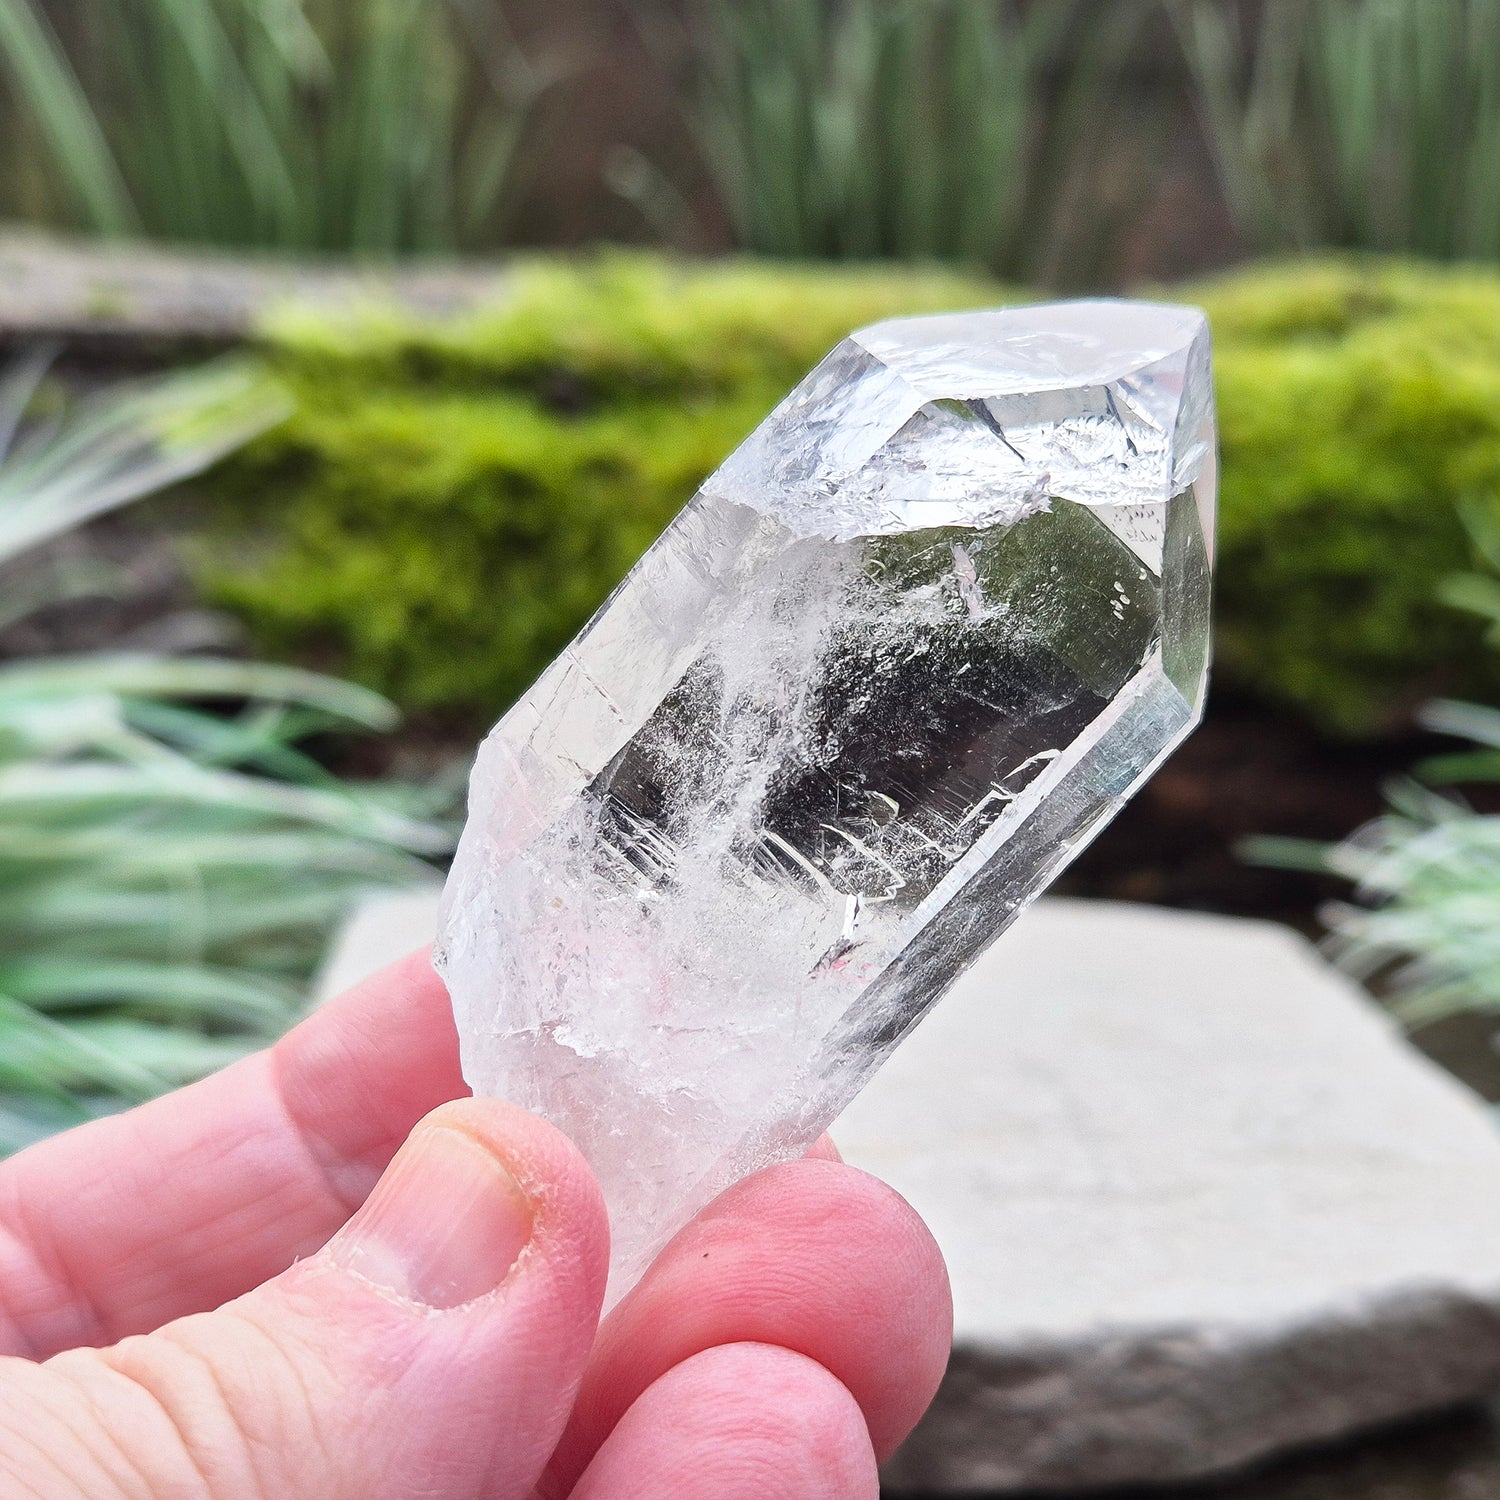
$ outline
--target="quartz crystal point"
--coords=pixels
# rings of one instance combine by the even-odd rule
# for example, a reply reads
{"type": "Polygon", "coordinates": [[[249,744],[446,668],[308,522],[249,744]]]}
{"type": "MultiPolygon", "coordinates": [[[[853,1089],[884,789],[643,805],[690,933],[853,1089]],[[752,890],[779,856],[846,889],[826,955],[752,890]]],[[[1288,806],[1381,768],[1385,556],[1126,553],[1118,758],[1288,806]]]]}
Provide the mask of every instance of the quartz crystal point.
{"type": "Polygon", "coordinates": [[[469,818],[446,891],[436,960],[450,987],[468,1083],[549,1117],[581,1147],[602,1181],[615,1234],[610,1300],[628,1289],[663,1242],[718,1192],[751,1170],[804,1152],[950,984],[1101,828],[1197,721],[1205,688],[1216,461],[1208,329],[1189,307],[1099,301],[887,321],[846,338],[709,479],[581,632],[484,741],[472,779],[469,818]]]}

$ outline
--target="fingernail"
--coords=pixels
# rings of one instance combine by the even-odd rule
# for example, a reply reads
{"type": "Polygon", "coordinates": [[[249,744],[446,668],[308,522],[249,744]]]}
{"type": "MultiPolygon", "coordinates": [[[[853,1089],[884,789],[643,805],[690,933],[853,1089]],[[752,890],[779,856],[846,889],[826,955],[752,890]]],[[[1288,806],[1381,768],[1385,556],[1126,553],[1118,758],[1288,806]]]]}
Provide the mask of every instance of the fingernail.
{"type": "Polygon", "coordinates": [[[530,1202],[496,1156],[471,1136],[444,1126],[421,1127],[402,1147],[365,1203],[329,1243],[326,1253],[333,1262],[406,1299],[438,1310],[455,1307],[490,1293],[502,1283],[531,1237],[534,1218],[530,1202]]]}

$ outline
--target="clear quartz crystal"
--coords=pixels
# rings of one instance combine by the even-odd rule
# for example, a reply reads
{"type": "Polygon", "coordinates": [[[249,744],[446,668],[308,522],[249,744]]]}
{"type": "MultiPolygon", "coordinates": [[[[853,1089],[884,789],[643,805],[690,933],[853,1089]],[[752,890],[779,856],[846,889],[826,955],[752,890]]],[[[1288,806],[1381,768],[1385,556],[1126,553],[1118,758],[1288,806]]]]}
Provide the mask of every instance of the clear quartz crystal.
{"type": "Polygon", "coordinates": [[[846,338],[711,477],[573,642],[484,741],[472,779],[469,819],[445,895],[437,960],[452,992],[466,1077],[477,1094],[504,1096],[555,1121],[585,1151],[604,1187],[615,1235],[610,1300],[626,1291],[667,1238],[718,1192],[753,1169],[800,1154],[834,1119],[944,990],[1101,828],[1197,721],[1206,681],[1216,457],[1208,330],[1199,311],[1175,306],[1101,301],[888,321],[846,338]]]}

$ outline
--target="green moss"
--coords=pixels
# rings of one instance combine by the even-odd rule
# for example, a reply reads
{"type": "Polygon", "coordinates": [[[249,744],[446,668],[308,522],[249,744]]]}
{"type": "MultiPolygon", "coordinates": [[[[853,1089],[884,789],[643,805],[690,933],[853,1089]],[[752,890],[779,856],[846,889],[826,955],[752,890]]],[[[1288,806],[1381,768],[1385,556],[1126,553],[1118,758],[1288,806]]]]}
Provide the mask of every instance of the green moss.
{"type": "Polygon", "coordinates": [[[1185,292],[1207,308],[1214,327],[1224,461],[1218,577],[1218,662],[1223,676],[1268,698],[1296,706],[1327,727],[1359,733],[1392,723],[1419,699],[1436,690],[1492,691],[1500,680],[1472,622],[1437,603],[1437,583],[1470,559],[1455,503],[1469,496],[1500,498],[1500,276],[1398,263],[1323,262],[1256,269],[1185,292]]]}
{"type": "MultiPolygon", "coordinates": [[[[295,416],[238,463],[231,480],[239,501],[200,562],[210,592],[245,616],[263,648],[332,663],[411,707],[476,722],[493,717],[562,645],[698,483],[807,368],[852,327],[898,313],[996,303],[1006,295],[990,283],[926,271],[785,268],[741,261],[687,266],[641,256],[526,262],[515,269],[506,299],[476,315],[432,324],[379,307],[336,319],[288,309],[271,321],[264,344],[296,400],[295,416]]],[[[1254,269],[1179,293],[1207,306],[1215,328],[1224,452],[1219,609],[1221,675],[1341,730],[1375,728],[1434,685],[1475,689],[1490,669],[1473,624],[1434,602],[1436,581],[1468,560],[1454,501],[1500,491],[1500,277],[1402,264],[1325,261],[1254,269]]]]}
{"type": "Polygon", "coordinates": [[[479,720],[494,717],[562,646],[696,487],[801,375],[851,328],[895,313],[977,305],[994,299],[993,287],[941,273],[772,269],[741,261],[694,268],[636,255],[535,263],[517,266],[505,302],[459,321],[431,323],[375,306],[336,321],[293,308],[275,316],[264,341],[296,404],[292,419],[253,448],[231,473],[237,519],[199,559],[212,596],[248,618],[262,649],[323,660],[412,708],[479,720]]]}

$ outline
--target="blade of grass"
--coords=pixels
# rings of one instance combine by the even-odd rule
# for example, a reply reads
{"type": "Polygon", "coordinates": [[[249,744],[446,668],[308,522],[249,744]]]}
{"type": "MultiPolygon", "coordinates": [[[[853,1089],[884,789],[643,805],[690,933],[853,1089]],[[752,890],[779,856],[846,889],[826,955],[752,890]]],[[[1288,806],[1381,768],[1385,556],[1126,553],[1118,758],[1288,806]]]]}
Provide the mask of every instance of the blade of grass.
{"type": "Polygon", "coordinates": [[[248,1027],[275,1035],[299,1007],[302,999],[295,989],[254,974],[242,974],[201,965],[189,967],[156,962],[126,962],[114,959],[34,958],[0,963],[0,991],[35,1009],[47,1013],[125,1004],[156,1015],[248,1027]]]}
{"type": "Polygon", "coordinates": [[[109,692],[126,698],[181,699],[247,699],[314,710],[334,723],[386,732],[395,726],[398,713],[387,700],[370,690],[348,682],[298,668],[269,663],[205,657],[174,658],[139,654],[108,654],[86,658],[36,658],[0,667],[0,706],[9,698],[71,697],[84,690],[109,692]]]}
{"type": "Polygon", "coordinates": [[[30,0],[0,0],[0,60],[9,70],[22,99],[43,132],[89,227],[102,235],[124,236],[138,229],[138,219],[128,191],[86,93],[44,12],[37,11],[30,0]]]}

